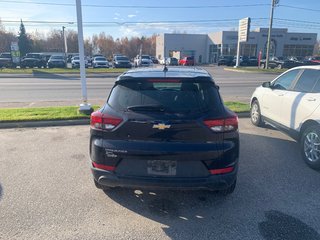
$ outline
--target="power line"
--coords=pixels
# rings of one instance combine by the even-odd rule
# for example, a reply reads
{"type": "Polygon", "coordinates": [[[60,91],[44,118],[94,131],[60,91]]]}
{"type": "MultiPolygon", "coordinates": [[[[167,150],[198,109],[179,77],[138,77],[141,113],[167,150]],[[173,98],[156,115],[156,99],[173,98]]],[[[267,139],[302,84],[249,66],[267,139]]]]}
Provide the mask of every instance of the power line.
{"type": "MultiPolygon", "coordinates": [[[[243,5],[239,4],[233,5],[216,5],[196,6],[158,6],[128,5],[107,5],[87,4],[82,4],[82,7],[86,7],[105,8],[139,8],[144,9],[142,8],[149,9],[193,9],[214,8],[234,8],[251,7],[268,6],[271,4],[247,4],[243,5]]],[[[4,0],[0,0],[0,2],[9,3],[22,4],[20,3],[27,4],[41,5],[62,6],[75,6],[75,4],[62,3],[42,2],[33,2],[4,0]]]]}
{"type": "Polygon", "coordinates": [[[301,20],[287,19],[279,18],[275,18],[273,19],[279,20],[291,22],[305,23],[316,24],[320,24],[320,22],[307,21],[301,20]]]}
{"type": "Polygon", "coordinates": [[[320,12],[320,10],[318,9],[313,9],[301,7],[292,6],[288,5],[284,5],[280,4],[279,6],[293,9],[304,10],[309,11],[320,12]]]}
{"type": "MultiPolygon", "coordinates": [[[[237,18],[233,18],[235,19],[212,19],[190,20],[168,20],[146,21],[136,21],[126,22],[104,21],[94,21],[84,22],[82,23],[93,24],[115,24],[119,25],[130,24],[151,24],[172,23],[200,23],[221,22],[237,22],[238,24],[239,19],[237,18]]],[[[54,21],[36,20],[38,21],[31,20],[22,21],[25,23],[33,23],[54,24],[76,24],[76,22],[72,21],[54,21]]],[[[299,20],[282,18],[273,18],[276,20],[288,22],[299,23],[315,24],[319,24],[320,26],[320,22],[310,21],[299,20]]],[[[1,20],[1,22],[6,23],[20,23],[20,20],[1,20]]],[[[250,18],[254,21],[264,20],[268,20],[268,18],[262,18],[264,17],[260,18],[250,18]]]]}
{"type": "MultiPolygon", "coordinates": [[[[82,22],[85,24],[111,24],[120,25],[141,24],[148,24],[177,23],[208,23],[215,22],[219,23],[224,22],[233,22],[238,23],[239,19],[208,19],[204,20],[168,20],[148,21],[140,21],[122,22],[108,21],[104,21],[94,22],[96,21],[90,22],[82,22]]],[[[33,23],[37,24],[41,23],[42,24],[76,24],[76,22],[70,21],[50,21],[36,20],[38,21],[30,20],[25,20],[27,21],[23,21],[23,23],[29,23],[33,24],[33,23]]],[[[20,20],[1,20],[1,22],[6,23],[20,23],[20,20]]],[[[255,20],[264,20],[268,18],[266,18],[252,18],[255,20]]]]}

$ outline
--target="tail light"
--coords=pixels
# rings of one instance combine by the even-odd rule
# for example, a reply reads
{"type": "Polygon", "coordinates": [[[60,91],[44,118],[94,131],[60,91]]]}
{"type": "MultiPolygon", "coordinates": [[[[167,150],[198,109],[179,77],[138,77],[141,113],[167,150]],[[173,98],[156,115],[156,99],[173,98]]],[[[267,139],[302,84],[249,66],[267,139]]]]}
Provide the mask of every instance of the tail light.
{"type": "Polygon", "coordinates": [[[98,111],[91,113],[91,122],[90,124],[92,128],[96,129],[107,130],[111,130],[113,129],[120,124],[123,120],[123,119],[108,114],[104,114],[98,111]]]}
{"type": "Polygon", "coordinates": [[[228,168],[216,169],[209,170],[211,174],[216,175],[220,174],[224,174],[232,172],[234,169],[234,167],[226,167],[228,168]]]}
{"type": "Polygon", "coordinates": [[[92,162],[93,167],[96,168],[108,171],[114,171],[116,167],[114,166],[110,166],[102,164],[97,164],[99,163],[92,162]]]}
{"type": "Polygon", "coordinates": [[[238,129],[238,118],[237,116],[233,116],[231,117],[230,117],[222,119],[204,120],[204,124],[212,130],[212,131],[217,132],[225,132],[234,131],[238,129]]]}

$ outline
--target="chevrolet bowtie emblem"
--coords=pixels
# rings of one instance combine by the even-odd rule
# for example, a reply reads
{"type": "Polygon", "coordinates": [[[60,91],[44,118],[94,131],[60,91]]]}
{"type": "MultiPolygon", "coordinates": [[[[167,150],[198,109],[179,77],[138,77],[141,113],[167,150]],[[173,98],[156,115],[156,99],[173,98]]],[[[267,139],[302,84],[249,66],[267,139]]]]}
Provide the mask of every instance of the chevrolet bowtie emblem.
{"type": "Polygon", "coordinates": [[[153,128],[156,128],[160,130],[164,130],[170,128],[171,126],[172,125],[168,125],[161,123],[157,124],[155,124],[154,123],[153,128]]]}

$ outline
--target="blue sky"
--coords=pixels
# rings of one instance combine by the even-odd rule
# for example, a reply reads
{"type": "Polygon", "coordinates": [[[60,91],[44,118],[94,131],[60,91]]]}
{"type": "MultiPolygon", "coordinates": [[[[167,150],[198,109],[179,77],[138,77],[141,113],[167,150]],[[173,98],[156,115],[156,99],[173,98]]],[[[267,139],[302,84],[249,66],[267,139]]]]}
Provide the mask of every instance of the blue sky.
{"type": "MultiPolygon", "coordinates": [[[[172,1],[166,0],[157,1],[135,0],[108,1],[104,0],[82,0],[82,11],[84,26],[84,33],[86,37],[103,32],[114,37],[149,36],[153,34],[178,32],[183,33],[207,33],[225,30],[236,30],[238,26],[238,19],[251,16],[252,20],[251,29],[268,26],[271,0],[199,0],[195,1],[179,0],[172,1]],[[238,7],[239,5],[257,5],[253,6],[238,7]],[[153,7],[166,7],[164,8],[151,8],[153,7]],[[183,6],[187,8],[178,8],[183,6]]],[[[0,16],[6,30],[18,32],[19,23],[9,22],[23,19],[27,32],[37,32],[44,35],[52,29],[61,29],[62,25],[70,29],[77,30],[75,0],[15,0],[9,1],[0,0],[0,16]],[[41,21],[35,24],[27,21],[41,21]],[[51,5],[53,4],[67,4],[65,5],[51,5]],[[40,23],[46,21],[49,23],[40,23]]],[[[274,15],[274,27],[288,28],[292,32],[317,32],[320,39],[320,0],[280,0],[280,6],[276,7],[274,15]]]]}

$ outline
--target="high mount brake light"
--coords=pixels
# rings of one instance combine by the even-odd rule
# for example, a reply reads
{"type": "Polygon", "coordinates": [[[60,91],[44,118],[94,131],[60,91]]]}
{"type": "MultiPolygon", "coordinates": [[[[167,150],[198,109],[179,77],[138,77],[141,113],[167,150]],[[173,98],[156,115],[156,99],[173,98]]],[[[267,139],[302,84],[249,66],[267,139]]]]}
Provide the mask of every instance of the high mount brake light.
{"type": "Polygon", "coordinates": [[[225,132],[234,131],[238,129],[238,118],[237,116],[234,116],[223,119],[212,119],[204,120],[204,124],[212,130],[212,131],[217,132],[225,132]]]}
{"type": "Polygon", "coordinates": [[[113,129],[120,124],[123,120],[123,119],[107,114],[102,114],[102,113],[98,111],[91,113],[91,120],[90,124],[92,128],[96,129],[107,130],[111,130],[113,129]]]}
{"type": "Polygon", "coordinates": [[[149,81],[147,82],[160,83],[171,83],[171,82],[175,83],[179,83],[182,81],[178,79],[150,79],[146,81],[149,81]]]}

